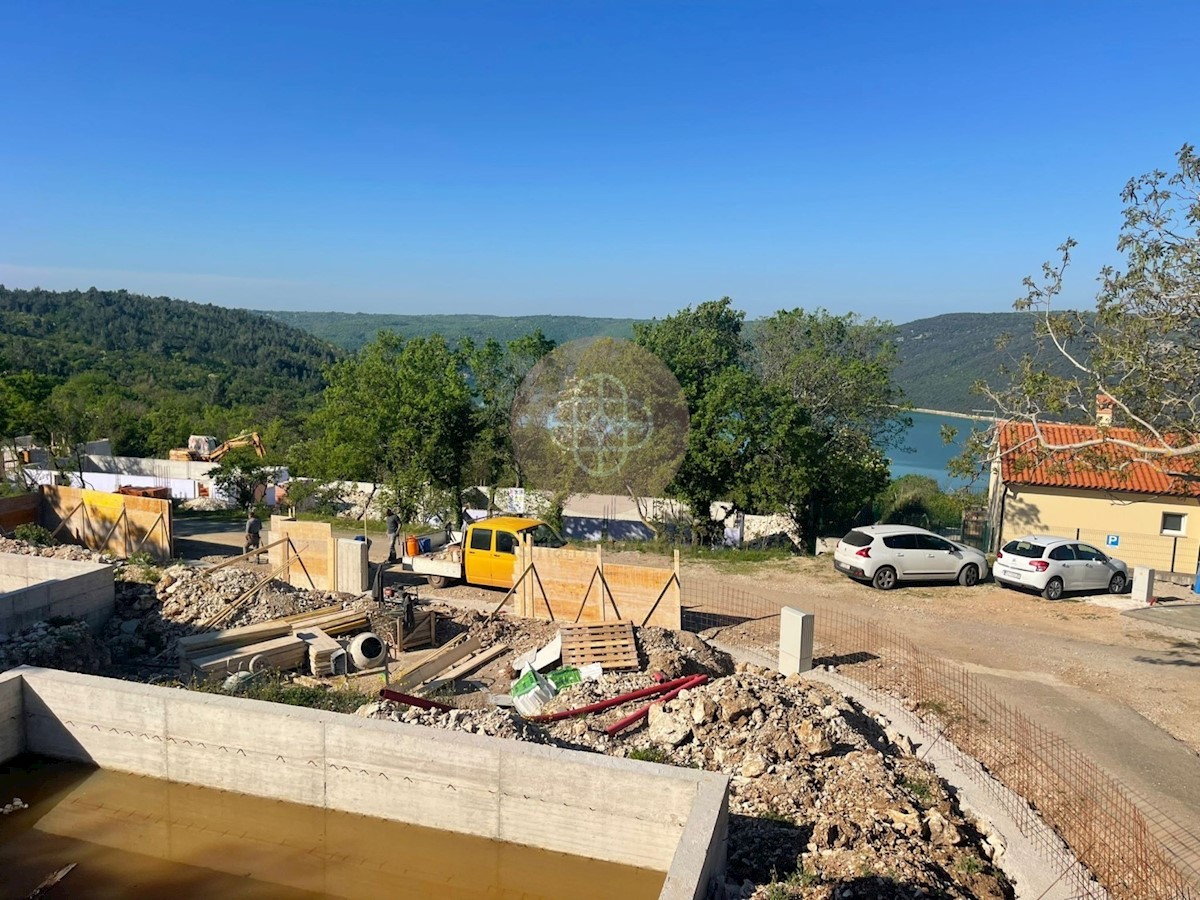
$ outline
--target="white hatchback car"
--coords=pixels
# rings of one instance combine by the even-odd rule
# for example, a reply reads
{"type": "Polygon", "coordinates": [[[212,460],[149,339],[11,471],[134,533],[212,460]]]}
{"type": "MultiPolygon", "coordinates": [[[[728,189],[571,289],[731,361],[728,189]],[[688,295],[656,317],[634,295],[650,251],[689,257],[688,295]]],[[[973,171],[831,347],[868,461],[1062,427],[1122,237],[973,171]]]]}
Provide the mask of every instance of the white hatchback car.
{"type": "Polygon", "coordinates": [[[920,581],[933,580],[955,581],[965,586],[973,586],[988,575],[988,562],[983,553],[965,545],[954,542],[921,528],[902,525],[874,525],[853,529],[839,542],[834,555],[835,568],[852,578],[869,582],[878,589],[889,590],[902,580],[920,581]]]}
{"type": "Polygon", "coordinates": [[[1091,545],[1072,539],[1047,535],[1030,535],[1007,543],[998,551],[993,575],[1000,586],[1032,589],[1042,593],[1049,600],[1059,600],[1066,592],[1105,591],[1122,594],[1129,581],[1128,567],[1124,561],[1110,557],[1091,545]]]}

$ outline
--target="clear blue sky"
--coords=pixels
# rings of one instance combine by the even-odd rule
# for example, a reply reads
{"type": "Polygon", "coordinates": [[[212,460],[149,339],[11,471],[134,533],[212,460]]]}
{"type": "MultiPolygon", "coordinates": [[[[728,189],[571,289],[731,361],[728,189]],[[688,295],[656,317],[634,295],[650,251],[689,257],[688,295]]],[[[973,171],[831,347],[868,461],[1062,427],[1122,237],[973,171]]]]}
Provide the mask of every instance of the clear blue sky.
{"type": "Polygon", "coordinates": [[[1121,187],[1129,176],[1171,164],[1180,144],[1200,141],[1200,93],[1195,90],[1200,3],[1009,2],[886,3],[638,2],[86,3],[0,1],[0,283],[14,286],[122,288],[245,307],[383,312],[464,312],[660,316],[688,304],[728,294],[753,317],[799,305],[906,320],[947,311],[1008,309],[1021,284],[1069,233],[1081,241],[1070,297],[1087,303],[1098,265],[1113,258],[1121,187]]]}

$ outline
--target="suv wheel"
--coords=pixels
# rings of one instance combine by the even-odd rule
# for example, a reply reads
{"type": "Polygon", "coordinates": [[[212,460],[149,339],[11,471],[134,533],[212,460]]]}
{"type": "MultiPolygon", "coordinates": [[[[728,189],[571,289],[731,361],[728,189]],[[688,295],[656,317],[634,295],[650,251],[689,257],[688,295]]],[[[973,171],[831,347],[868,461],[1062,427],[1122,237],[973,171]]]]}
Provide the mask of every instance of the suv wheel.
{"type": "Polygon", "coordinates": [[[895,569],[889,566],[883,566],[876,570],[871,582],[874,587],[881,590],[889,590],[895,587],[897,582],[897,575],[895,569]]]}

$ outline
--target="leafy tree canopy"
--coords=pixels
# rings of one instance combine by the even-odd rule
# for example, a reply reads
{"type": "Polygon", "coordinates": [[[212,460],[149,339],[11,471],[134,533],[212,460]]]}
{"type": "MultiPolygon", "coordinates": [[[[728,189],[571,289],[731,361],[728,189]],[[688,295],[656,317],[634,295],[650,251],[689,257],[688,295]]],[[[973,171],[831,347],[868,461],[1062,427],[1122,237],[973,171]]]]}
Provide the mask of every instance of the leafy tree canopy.
{"type": "MultiPolygon", "coordinates": [[[[1008,421],[1031,423],[1036,436],[1032,444],[1018,449],[1031,453],[1070,451],[1075,459],[1100,469],[1146,463],[1168,472],[1184,467],[1179,459],[1200,457],[1200,161],[1192,145],[1184,145],[1178,153],[1176,172],[1156,170],[1129,181],[1122,192],[1124,216],[1116,248],[1125,255],[1124,268],[1102,267],[1094,312],[1054,310],[1076,242],[1069,238],[1060,248],[1060,261],[1044,264],[1041,279],[1025,278],[1026,294],[1015,303],[1016,309],[1036,311],[1036,333],[1051,354],[1067,364],[1065,374],[1037,355],[1026,355],[998,383],[977,385],[1008,421]],[[1099,395],[1110,398],[1115,412],[1111,428],[1104,424],[1093,437],[1066,445],[1049,443],[1036,427],[1046,421],[1093,421],[1099,395]]],[[[965,462],[987,459],[994,451],[992,432],[974,437],[965,462]]]]}

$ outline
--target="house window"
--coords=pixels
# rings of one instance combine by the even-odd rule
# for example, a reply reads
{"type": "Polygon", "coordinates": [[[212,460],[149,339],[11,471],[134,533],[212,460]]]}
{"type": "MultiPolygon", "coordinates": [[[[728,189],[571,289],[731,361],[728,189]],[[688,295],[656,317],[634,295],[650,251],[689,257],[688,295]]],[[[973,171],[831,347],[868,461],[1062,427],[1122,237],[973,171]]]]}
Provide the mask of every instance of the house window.
{"type": "Polygon", "coordinates": [[[1187,515],[1183,513],[1163,512],[1161,520],[1161,526],[1160,533],[1164,535],[1173,536],[1186,536],[1187,530],[1187,515]]]}

